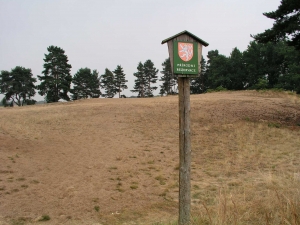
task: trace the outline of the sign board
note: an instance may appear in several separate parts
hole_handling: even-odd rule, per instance
[[[202,46],[208,46],[208,43],[204,41],[198,37],[189,32],[185,30],[185,31],[179,33],[162,41],[162,44],[167,43],[168,45],[169,54],[171,65],[172,73],[177,75],[178,77],[189,78],[193,78],[199,76],[201,70],[201,66],[200,62],[202,57]]]
[[[184,31],[162,41],[162,44],[168,43],[168,48],[172,71],[173,73],[178,75],[179,117],[179,191],[179,212],[178,225],[185,225],[190,224],[191,194],[191,179],[190,175],[191,161],[191,151],[190,128],[190,80],[189,78],[198,76],[201,70],[200,65],[201,67],[200,61],[202,57],[202,46],[208,46],[208,43],[207,43],[196,36],[187,31]]]
[[[197,75],[199,74],[198,65],[199,61],[198,56],[198,43],[196,42],[177,41],[173,41],[173,50],[174,48],[173,55],[173,68],[174,74],[182,75],[185,74]]]

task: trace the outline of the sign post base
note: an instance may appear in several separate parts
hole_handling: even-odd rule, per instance
[[[191,156],[191,152],[190,129],[190,82],[189,78],[178,77],[179,102],[179,155],[180,159],[179,174],[179,218],[178,225],[185,225],[189,224],[190,220],[191,196],[190,198],[191,188],[190,176]]]

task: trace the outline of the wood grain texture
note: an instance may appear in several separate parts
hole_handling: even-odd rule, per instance
[[[191,160],[191,152],[190,129],[190,83],[189,78],[182,78],[178,78],[179,100],[179,155],[180,159],[179,180],[179,216],[178,225],[184,225],[189,224],[190,218],[191,198],[190,194],[191,190],[190,174]]]

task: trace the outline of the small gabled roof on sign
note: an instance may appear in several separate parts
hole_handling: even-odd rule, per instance
[[[181,35],[186,34],[190,36],[206,47],[209,45],[208,43],[198,37],[191,33],[185,30],[175,35],[164,40],[163,40],[161,44],[163,44]]]

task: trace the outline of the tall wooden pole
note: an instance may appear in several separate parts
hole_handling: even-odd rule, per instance
[[[168,47],[171,66],[173,73],[182,76],[178,78],[179,102],[179,153],[180,157],[179,182],[179,214],[178,225],[186,225],[190,224],[191,198],[191,187],[190,176],[191,154],[190,127],[190,82],[189,78],[198,76],[201,69],[201,65],[199,62],[202,57],[202,46],[208,46],[209,44],[186,30],[162,41],[162,44],[167,43]],[[187,48],[193,50],[193,55],[186,52]]]
[[[179,216],[178,225],[185,225],[189,224],[190,220],[191,197],[190,196],[191,189],[190,176],[191,154],[190,129],[190,83],[189,78],[178,77],[179,101],[179,154],[180,158],[179,181]]]

